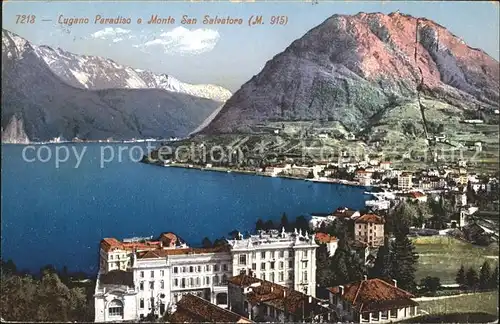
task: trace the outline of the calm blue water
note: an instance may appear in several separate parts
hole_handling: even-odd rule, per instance
[[[121,163],[117,159],[100,168],[100,151],[104,144],[89,144],[67,144],[70,149],[80,151],[87,145],[87,149],[79,167],[75,169],[76,159],[73,155],[57,169],[53,160],[46,162],[25,162],[22,157],[23,146],[2,144],[2,223],[1,256],[5,259],[12,258],[19,268],[35,271],[46,264],[92,273],[97,272],[99,240],[104,237],[156,236],[165,231],[173,231],[193,245],[198,245],[206,235],[212,240],[225,235],[231,230],[252,231],[257,218],[279,220],[282,213],[286,212],[290,220],[301,214],[329,211],[342,205],[354,208],[363,208],[365,198],[362,188],[247,175],[159,167],[132,162],[128,151],[123,151]],[[55,154],[56,148],[55,144],[49,146],[51,154]],[[137,148],[131,158],[137,158],[141,152]],[[29,159],[35,156],[34,151],[27,151]],[[112,144],[117,153],[120,144]],[[47,154],[47,150],[41,152],[44,159]]]

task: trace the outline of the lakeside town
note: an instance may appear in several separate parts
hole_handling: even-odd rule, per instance
[[[99,271],[96,279],[78,279],[53,269],[45,269],[42,276],[64,277],[64,283],[87,289],[86,314],[97,322],[135,321],[180,323],[191,322],[352,322],[366,323],[455,321],[492,322],[497,318],[491,310],[497,307],[498,271],[498,180],[469,173],[463,161],[452,167],[409,172],[394,169],[388,161],[365,161],[356,164],[301,166],[288,165],[265,167],[264,175],[293,177],[313,181],[341,183],[364,186],[371,197],[359,211],[348,206],[332,206],[333,211],[315,212],[289,220],[285,213],[278,221],[258,219],[253,230],[234,230],[225,237],[213,239],[200,237],[201,244],[185,241],[175,233],[165,232],[158,237],[138,237],[126,239],[103,238],[99,247]],[[2,262],[3,274],[8,267],[12,278],[18,276],[9,263]],[[439,268],[443,258],[452,258],[444,268]],[[460,308],[449,306],[452,300],[460,303]],[[433,256],[427,263],[421,261]]]

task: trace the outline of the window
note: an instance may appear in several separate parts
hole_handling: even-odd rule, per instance
[[[154,278],[154,271],[151,271],[150,274],[151,278]]]
[[[307,271],[304,271],[303,274],[303,281],[306,282],[308,281],[307,275]]]
[[[271,262],[270,263],[270,269],[273,270],[275,269],[275,262],[273,261]]]
[[[120,301],[115,299],[110,302],[108,309],[108,313],[110,317],[115,316],[123,316],[123,303]]]
[[[164,270],[160,270],[160,276],[163,277],[164,277]]]
[[[261,274],[261,279],[264,280],[266,280],[266,274],[264,273]]]
[[[275,252],[273,251],[269,252],[271,253],[271,259],[274,259],[275,257]]]
[[[216,275],[214,276],[213,277],[213,283],[214,285],[218,285],[219,280],[217,279],[219,279],[217,275]]]
[[[192,287],[194,286],[194,278],[189,278],[189,286]]]
[[[140,314],[140,319],[144,319],[144,314]]]
[[[214,266],[214,271],[217,272],[219,271],[219,266],[220,265],[216,264]]]
[[[359,235],[361,236],[361,231],[359,231],[358,234]]]
[[[303,253],[303,257],[306,258],[308,258],[308,252],[306,249]]]
[[[181,288],[185,288],[186,286],[186,282],[185,278],[182,278],[181,281]]]
[[[154,281],[150,281],[149,286],[152,291],[154,288]]]
[[[189,272],[192,273],[194,272],[194,267],[192,266],[189,267]]]
[[[225,273],[222,277],[222,282],[223,284],[227,284],[227,276]]]
[[[139,288],[142,292],[144,289],[144,283],[142,280],[139,285]]]
[[[293,260],[289,260],[288,265],[289,268],[293,268]]]
[[[211,267],[210,265],[205,265],[205,271],[208,272],[210,271]]]
[[[370,234],[374,233],[373,232],[372,228],[371,230],[370,228]]]
[[[390,317],[393,318],[397,318],[398,313],[398,309],[391,309],[390,312]]]
[[[255,259],[256,257],[256,253],[254,250],[252,253],[252,259]]]
[[[279,257],[282,258],[284,257],[284,251],[280,251],[279,253]]]
[[[266,258],[266,252],[264,251],[262,252],[261,253],[261,258],[264,259]]]
[[[282,270],[284,266],[284,265],[283,261],[280,261],[279,264],[279,269]]]
[[[279,272],[279,282],[283,282],[284,280],[284,272],[280,271],[282,272]]]
[[[178,267],[174,267],[173,270],[173,271],[176,275],[178,272]]]
[[[270,280],[271,282],[275,282],[275,274],[276,273],[272,272],[270,274]]]
[[[139,308],[143,309],[144,307],[144,298],[141,298],[140,301]]]
[[[201,271],[201,266],[197,266],[197,272],[201,272],[202,270]]]
[[[110,255],[110,260],[113,260],[113,255]]]
[[[205,285],[210,285],[210,277],[206,276],[205,279]]]
[[[174,281],[174,287],[178,287],[179,282],[177,278],[175,278]]]
[[[186,267],[182,267],[181,270],[182,273],[185,273],[186,271]]]
[[[140,271],[140,278],[144,278],[144,271]]]
[[[200,277],[197,277],[195,281],[197,287],[201,285],[201,282]]]
[[[162,279],[160,282],[160,288],[163,289],[164,289],[164,282]]]
[[[227,264],[223,264],[223,271],[228,271],[228,265]]]
[[[265,262],[262,262],[261,265],[261,270],[265,270],[266,269],[266,265]]]
[[[246,265],[246,254],[240,254],[239,257],[239,264],[242,265]]]
[[[302,267],[303,269],[307,269],[308,265],[308,261],[303,261],[302,263]]]
[[[252,270],[256,270],[257,266],[256,268],[256,263],[252,263]]]

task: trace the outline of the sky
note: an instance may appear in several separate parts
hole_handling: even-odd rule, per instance
[[[111,59],[120,64],[160,73],[170,74],[185,82],[218,84],[234,92],[254,75],[258,74],[268,60],[285,49],[289,44],[334,14],[355,14],[359,12],[375,12],[390,13],[398,10],[402,13],[430,19],[444,26],[471,46],[480,48],[498,61],[499,55],[499,3],[475,1],[468,2],[384,1],[335,1],[327,2],[320,0],[315,4],[308,2],[241,2],[219,1],[215,2],[133,1],[108,2],[90,1],[33,1],[9,0],[3,3],[2,17],[3,28],[14,32],[38,45],[46,45],[79,54],[103,56]],[[243,19],[243,25],[209,25],[201,23],[205,15]],[[107,18],[125,17],[131,19],[131,23],[119,25],[94,23],[96,15]],[[175,19],[175,24],[146,24],[153,14],[166,18],[170,16]],[[86,18],[90,19],[87,24],[75,24],[71,26],[64,24],[64,18]],[[35,22],[22,24],[16,15],[35,15]],[[264,24],[248,26],[250,16],[263,16]],[[286,24],[269,24],[272,16],[287,16]],[[197,25],[180,24],[183,15],[198,19]],[[143,23],[136,23],[140,17]]]

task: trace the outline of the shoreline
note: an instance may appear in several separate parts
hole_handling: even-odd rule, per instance
[[[224,167],[206,167],[189,164],[177,163],[173,163],[165,165],[160,164],[156,162],[147,162],[141,161],[140,163],[148,164],[159,167],[170,167],[186,169],[191,169],[200,171],[204,171],[226,173],[234,173],[248,175],[267,177],[294,180],[299,180],[317,183],[330,184],[343,185],[347,186],[364,188],[368,190],[375,187],[381,187],[377,185],[365,186],[353,181],[338,179],[331,179],[325,180],[312,178],[305,178],[287,175],[272,175],[268,173],[248,170],[243,170],[235,169]]]

